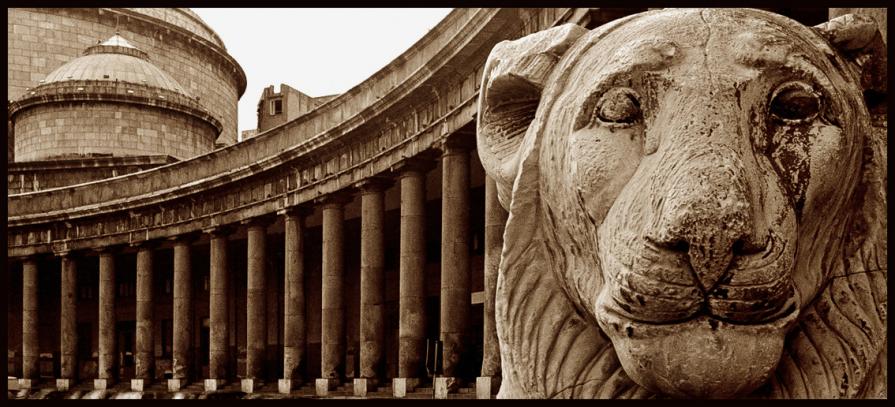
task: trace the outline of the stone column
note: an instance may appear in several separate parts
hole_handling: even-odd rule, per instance
[[[61,292],[60,315],[61,344],[60,355],[60,374],[61,378],[57,379],[57,389],[64,391],[69,390],[77,379],[78,367],[77,356],[77,280],[76,261],[71,252],[62,254],[61,265]]]
[[[354,395],[362,397],[377,386],[384,367],[385,331],[385,283],[384,268],[385,252],[384,220],[385,214],[384,191],[389,185],[388,179],[370,178],[356,185],[361,189],[361,256],[360,283],[360,377],[354,379]]]
[[[227,369],[228,364],[229,334],[228,285],[228,261],[227,250],[228,236],[232,230],[225,227],[218,227],[204,231],[210,235],[210,245],[209,300],[209,377],[205,381],[205,391],[217,391],[225,384],[229,375]]]
[[[425,204],[426,200],[425,187],[426,172],[434,166],[434,162],[418,159],[405,161],[392,170],[400,174],[400,185],[401,203],[400,209],[399,286],[399,332],[398,377],[393,379],[393,396],[404,397],[418,385],[421,377],[425,377],[425,330],[426,326],[425,289],[426,240],[425,235]]]
[[[458,384],[459,368],[466,353],[470,300],[469,231],[469,147],[460,144],[445,143],[443,147],[442,162],[443,179],[442,184],[441,280],[440,317],[440,339],[443,344],[443,377],[435,381],[436,395],[454,390]],[[443,388],[444,392],[439,393],[439,387]]]
[[[98,356],[98,378],[94,380],[94,389],[101,390],[111,387],[117,377],[117,365],[115,302],[115,293],[116,292],[114,254],[106,249],[99,252],[99,278],[98,323],[99,327]]]
[[[136,391],[143,391],[154,378],[155,368],[154,337],[154,288],[153,249],[154,245],[144,241],[137,247],[136,272],[136,321],[135,366],[135,378],[131,380],[131,390]]]
[[[177,237],[174,244],[173,300],[173,322],[172,326],[173,334],[173,358],[172,362],[173,378],[168,380],[168,391],[177,391],[189,383],[191,378],[192,334],[192,302],[193,292],[190,245],[193,237]]]
[[[302,371],[305,363],[306,333],[304,271],[304,241],[303,237],[304,219],[308,211],[301,208],[293,208],[278,213],[285,216],[285,278],[284,285],[284,342],[283,377],[278,384],[278,389],[280,393],[288,394],[302,382]]]
[[[342,382],[345,372],[345,352],[346,348],[345,327],[343,238],[344,205],[349,201],[348,196],[339,194],[327,197],[318,202],[323,203],[322,242],[322,290],[321,337],[321,377],[316,380],[316,392],[318,396],[324,396]]]
[[[19,381],[20,388],[31,388],[37,385],[39,378],[39,343],[38,338],[39,330],[38,270],[35,258],[26,258],[23,263],[22,280],[23,284],[22,307],[23,311],[22,324],[22,356],[23,364],[22,377]]]
[[[476,383],[477,398],[489,400],[499,387],[501,376],[500,354],[495,322],[495,311],[494,307],[497,278],[501,254],[503,246],[503,237],[504,229],[508,215],[498,200],[495,181],[486,176],[485,193],[485,230],[484,289],[485,299],[484,303],[483,334],[483,358],[481,374]]]
[[[266,228],[268,223],[268,219],[254,219],[242,222],[247,227],[247,329],[246,375],[242,382],[242,390],[247,393],[253,393],[259,388],[264,376],[265,358],[267,339],[266,304]]]

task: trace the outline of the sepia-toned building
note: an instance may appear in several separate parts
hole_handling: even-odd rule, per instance
[[[135,391],[161,398],[227,391],[273,395],[414,397],[487,398],[496,393],[500,378],[500,358],[492,313],[505,214],[479,160],[475,142],[476,103],[485,60],[495,44],[568,22],[590,28],[647,9],[457,9],[388,65],[342,95],[313,98],[287,86],[265,89],[258,106],[258,132],[237,143],[237,103],[246,86],[245,74],[213,30],[187,9],[8,9],[9,186],[7,227],[8,371],[25,394],[106,390],[99,398]],[[773,10],[811,26],[829,19],[831,10]]]

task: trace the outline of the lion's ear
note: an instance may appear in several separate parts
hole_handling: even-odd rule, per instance
[[[851,62],[855,64],[861,79],[861,84],[865,91],[870,91],[882,95],[887,93],[887,51],[885,40],[875,20],[868,16],[856,14],[845,14],[813,27],[821,34]]]
[[[561,57],[574,42],[588,31],[584,28],[573,24],[566,24],[512,41],[498,43],[491,52],[485,65],[480,93],[477,126],[478,153],[487,174],[495,179],[500,200],[506,208],[518,166],[518,152],[526,132],[535,116],[545,81]]]

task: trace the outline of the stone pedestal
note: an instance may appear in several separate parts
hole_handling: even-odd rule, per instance
[[[204,382],[205,392],[211,392],[218,391],[222,389],[226,383],[226,379],[205,379]]]
[[[97,390],[107,390],[111,388],[113,384],[113,382],[109,379],[94,379],[94,389]]]
[[[457,384],[457,378],[451,377],[436,377],[433,384],[434,390],[434,399],[447,399],[449,394]]]
[[[278,392],[282,394],[289,394],[295,388],[299,387],[300,383],[298,380],[288,379],[278,379]]]
[[[250,394],[256,392],[261,388],[262,384],[261,380],[254,378],[247,378],[241,380],[241,390],[245,393]]]
[[[469,150],[465,146],[446,143],[442,159],[443,170],[442,193],[441,271],[440,328],[440,338],[443,342],[443,373],[447,378],[461,374],[458,369],[466,352],[466,344],[469,327],[470,290],[469,201]]]
[[[419,385],[420,379],[416,378],[393,378],[392,384],[393,386],[393,396],[396,398],[404,398],[407,394],[411,392]]]
[[[131,390],[137,392],[143,392],[151,384],[150,380],[146,379],[131,379],[130,386]]]
[[[491,399],[496,394],[499,389],[501,379],[498,377],[482,376],[477,378],[476,383],[476,399]]]
[[[315,384],[316,395],[322,397],[327,396],[330,390],[333,390],[339,386],[340,382],[338,379],[317,378]]]
[[[56,379],[56,389],[59,391],[67,391],[72,388],[74,383],[72,379]]]
[[[355,378],[353,381],[353,390],[354,396],[359,397],[366,397],[368,392],[372,392],[376,390],[376,380],[364,378]]]
[[[19,388],[19,390],[30,389],[34,388],[38,385],[38,380],[36,379],[18,379],[17,383]]]
[[[178,391],[187,385],[187,381],[184,379],[168,379],[167,382],[167,387],[169,392],[176,392]]]

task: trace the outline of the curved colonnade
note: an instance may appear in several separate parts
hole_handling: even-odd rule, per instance
[[[485,59],[496,42],[519,37],[560,23],[585,21],[587,9],[456,9],[405,53],[359,85],[308,114],[241,143],[190,159],[139,173],[69,187],[8,196],[8,257],[22,267],[22,376],[27,383],[38,378],[37,273],[50,257],[61,261],[60,357],[57,386],[68,389],[78,378],[77,360],[76,285],[79,258],[99,256],[99,346],[96,388],[104,388],[116,380],[115,331],[116,255],[136,253],[136,339],[133,389],[140,390],[154,378],[155,362],[153,253],[162,248],[173,250],[172,335],[172,375],[167,384],[172,392],[202,378],[207,391],[216,389],[234,378],[235,303],[231,298],[235,281],[226,242],[238,234],[246,239],[246,352],[242,391],[258,391],[270,336],[282,335],[282,372],[279,391],[288,393],[302,381],[308,319],[320,318],[320,369],[316,382],[318,395],[337,388],[345,377],[345,296],[356,292],[344,286],[344,264],[346,207],[357,195],[360,201],[360,359],[354,390],[384,385],[384,221],[386,190],[400,190],[399,341],[394,393],[402,397],[425,377],[425,241],[426,174],[438,166],[441,172],[440,336],[443,355],[443,377],[455,377],[468,339],[470,285],[469,254],[470,167],[478,164],[473,133],[479,83]],[[208,372],[197,372],[192,275],[196,253],[208,253]],[[492,182],[484,182],[485,281],[494,280],[505,214],[496,201]],[[305,294],[305,220],[316,211],[321,212],[322,244],[320,297]],[[282,230],[284,283],[273,281],[266,249],[268,229]],[[499,376],[499,359],[493,325],[486,316],[482,377]],[[283,325],[276,333],[263,323],[272,303],[282,311]],[[271,284],[283,286],[282,306],[270,298]],[[313,316],[305,308],[305,302],[320,301],[320,316]]]

